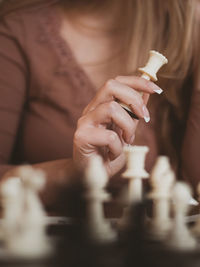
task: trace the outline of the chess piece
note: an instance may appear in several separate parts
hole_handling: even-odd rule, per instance
[[[152,50],[148,53],[150,53],[148,61],[145,67],[141,68],[139,68],[139,70],[142,74],[142,76],[141,77],[147,80],[157,81],[157,77],[156,75],[159,70],[163,65],[168,63],[168,62],[167,58],[157,51]],[[132,111],[126,104],[119,102],[122,107],[134,118],[138,118],[132,113]],[[146,118],[145,117],[145,121],[147,122],[150,120]],[[158,92],[160,94],[161,92],[162,91]]]
[[[85,178],[86,192],[85,197],[87,201],[87,232],[89,236],[90,240],[102,243],[115,241],[117,236],[113,229],[112,229],[110,224],[104,217],[103,202],[108,201],[110,198],[109,194],[105,191],[105,187],[108,181],[108,176],[104,167],[102,159],[100,156],[94,156],[90,161],[88,167],[86,171]]]
[[[167,244],[170,248],[180,250],[192,250],[196,248],[197,244],[196,240],[194,238],[190,232],[185,222],[185,216],[188,210],[188,204],[191,197],[191,191],[190,187],[186,184],[182,182],[177,182],[174,187],[172,193],[173,203],[174,217],[174,221],[167,240]]]
[[[192,233],[198,238],[200,238],[200,219],[198,218],[195,224],[192,229]],[[200,182],[197,186],[198,201],[200,201]]]
[[[18,258],[27,259],[32,259],[41,258],[49,256],[51,249],[51,245],[49,241],[46,236],[45,229],[46,225],[45,214],[41,203],[39,199],[38,193],[44,185],[45,179],[44,173],[42,171],[36,170],[29,166],[25,166],[20,168],[19,172],[19,176],[21,179],[22,190],[21,191],[21,213],[20,221],[16,230],[11,238],[7,240],[6,246],[11,255]]]
[[[123,201],[127,206],[124,208],[122,217],[118,222],[118,227],[123,230],[124,229],[129,226],[130,218],[130,207],[142,201],[143,194],[142,183],[143,185],[142,180],[149,177],[149,175],[144,168],[145,162],[145,158],[147,151],[148,153],[149,148],[145,146],[131,146],[129,145],[124,147],[124,151],[126,156],[127,167],[126,171],[121,176],[129,180],[128,183],[128,189],[126,196],[128,197],[124,200]]]
[[[122,175],[124,178],[129,179],[128,190],[128,203],[130,204],[136,201],[141,201],[143,192],[142,189],[142,180],[149,177],[149,175],[144,168],[145,160],[146,153],[149,151],[149,148],[145,146],[131,146],[129,145],[124,147],[125,155],[126,153],[127,163],[127,168],[125,172]]]
[[[156,51],[152,50],[150,52],[149,59],[145,67],[141,68],[139,68],[139,71],[143,73],[141,77],[146,79],[148,80],[157,81],[157,77],[156,75],[159,70],[163,65],[168,63],[168,62],[167,58],[160,53]]]
[[[175,179],[175,175],[170,166],[168,157],[164,156],[159,156],[151,172],[150,181],[152,189],[151,193],[147,196],[152,199],[153,203],[153,207],[152,208],[153,212],[153,216],[150,221],[149,230],[152,236],[157,239],[164,239],[169,231],[172,225],[170,214],[170,210],[171,192]]]
[[[21,179],[21,181],[23,185],[24,195],[25,199],[24,199],[26,207],[26,214],[30,221],[37,223],[41,222],[43,224],[45,220],[45,216],[46,216],[45,212],[39,197],[38,195],[39,191],[41,191],[45,185],[45,175],[43,171],[35,169],[29,166],[25,166],[25,167],[20,168],[19,175]]]
[[[23,213],[23,206],[22,187],[21,182],[19,178],[17,177],[10,177],[9,179],[2,183],[0,193],[1,197],[2,211],[2,220],[1,235],[2,241],[3,239],[6,244],[8,244],[15,234],[20,225],[20,223]]]

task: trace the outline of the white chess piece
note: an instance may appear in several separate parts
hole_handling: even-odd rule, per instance
[[[159,70],[163,65],[168,63],[168,62],[167,58],[160,53],[156,51],[152,50],[150,52],[149,59],[145,67],[141,68],[139,68],[139,71],[143,73],[142,76],[144,78],[148,80],[157,81],[157,77],[156,75]]]
[[[103,202],[108,201],[110,198],[109,194],[105,191],[105,187],[108,181],[108,176],[104,167],[102,159],[100,156],[94,156],[90,161],[87,169],[85,175],[86,194],[85,197],[87,201],[87,228],[88,234],[91,240],[97,242],[111,242],[116,240],[116,232],[112,229],[109,221],[104,218]]]
[[[122,200],[128,206],[124,208],[122,217],[118,222],[118,227],[122,229],[128,227],[129,221],[129,214],[130,206],[136,203],[141,201],[143,197],[143,179],[148,178],[149,176],[144,167],[145,163],[146,154],[149,150],[149,148],[145,146],[136,146],[126,145],[125,147],[124,145],[124,150],[126,157],[126,163],[127,167],[125,171],[121,176],[127,179],[128,179],[128,186],[127,190],[126,199]]]
[[[45,185],[46,180],[44,172],[40,170],[34,169],[33,168],[29,166],[25,166],[20,169],[19,174],[22,184],[23,184],[24,194],[25,199],[24,199],[26,207],[26,214],[30,221],[33,222],[35,221],[37,223],[41,222],[43,224],[45,220],[45,216],[46,216],[45,212],[39,197],[38,195]]]
[[[41,190],[44,185],[45,181],[45,177],[43,171],[36,170],[29,166],[24,167],[20,168],[19,175],[21,179],[22,187],[22,202],[23,209],[19,227],[7,244],[7,247],[12,256],[21,258],[26,259],[24,258],[32,259],[37,258],[41,258],[45,257],[49,255],[51,251],[51,245],[49,241],[46,236],[45,229],[46,225],[45,224],[45,213],[44,211],[38,195],[39,190]]]
[[[1,199],[2,211],[2,219],[1,236],[5,243],[6,244],[8,244],[18,230],[20,226],[21,219],[23,214],[23,204],[22,187],[20,179],[17,177],[10,177],[9,179],[2,183],[0,190]]]
[[[191,197],[191,191],[190,187],[186,184],[182,182],[177,182],[174,187],[172,193],[173,203],[174,217],[174,221],[167,240],[167,245],[173,249],[182,250],[191,250],[196,248],[197,244],[197,242],[190,232],[185,222],[185,214],[186,216],[188,210],[189,204],[188,204]]]
[[[192,231],[197,238],[200,238],[200,219],[198,218],[195,224],[192,229]],[[197,186],[198,201],[200,201],[200,182]]]
[[[151,50],[149,53],[149,58],[147,63],[145,67],[137,69],[141,72],[142,72],[142,76],[141,77],[147,80],[157,81],[157,77],[156,75],[159,70],[163,65],[168,63],[168,62],[167,58],[157,51]],[[128,110],[129,113],[132,113],[132,111],[126,104],[119,102],[122,107],[127,110]],[[159,95],[162,91],[158,91]]]
[[[170,229],[172,225],[170,214],[170,210],[171,192],[175,179],[175,175],[171,168],[168,157],[164,156],[159,156],[153,168],[151,173],[150,180],[152,190],[149,196],[153,201],[153,216],[150,222],[150,233],[156,238],[161,239],[165,238]]]
[[[126,171],[122,174],[123,177],[129,179],[128,188],[128,204],[130,204],[137,201],[141,201],[143,192],[142,187],[142,180],[149,177],[149,175],[144,168],[145,162],[146,153],[149,151],[149,148],[145,146],[131,146],[129,145],[124,147],[124,151],[126,155],[127,163],[127,167]]]

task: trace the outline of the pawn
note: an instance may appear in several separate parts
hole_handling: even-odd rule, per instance
[[[149,175],[144,168],[145,162],[146,153],[149,151],[149,148],[145,146],[130,146],[130,145],[124,147],[124,151],[126,155],[127,167],[126,171],[122,174],[123,177],[129,180],[128,185],[128,204],[133,204],[133,202],[141,201],[142,199],[143,194],[142,185],[142,180],[149,177]]]
[[[151,193],[149,194],[149,198],[153,199],[153,216],[150,222],[150,232],[153,237],[157,239],[164,239],[169,231],[172,224],[170,216],[170,209],[171,191],[173,184],[175,180],[175,175],[170,166],[169,159],[165,156],[159,156],[155,164],[151,173],[150,181],[152,189]]]
[[[118,225],[119,229],[124,230],[129,225],[130,221],[130,207],[142,201],[143,197],[143,179],[145,179],[149,177],[149,175],[144,168],[145,162],[146,153],[148,152],[149,148],[145,146],[131,146],[129,145],[124,147],[124,151],[126,156],[127,168],[125,172],[121,175],[126,179],[128,179],[128,186],[127,190],[126,199],[123,200],[124,204],[128,206],[124,208],[122,218],[118,221]]]
[[[197,244],[196,240],[194,238],[190,232],[186,224],[185,219],[188,209],[188,204],[191,197],[191,191],[190,187],[186,184],[182,182],[177,182],[174,187],[172,193],[173,203],[174,217],[174,221],[167,240],[167,244],[170,248],[178,250],[192,250],[196,248]]]
[[[5,241],[6,246],[9,244],[16,232],[20,225],[21,219],[23,215],[23,204],[22,189],[22,185],[20,179],[17,177],[10,177],[9,179],[2,183],[0,192],[2,209],[2,218],[3,218],[1,230],[1,239]]]
[[[24,195],[25,199],[24,199],[26,207],[26,217],[33,223],[40,224],[38,223],[44,224],[45,222],[46,215],[38,194],[44,188],[46,180],[45,175],[43,171],[38,169],[34,169],[30,166],[25,166],[21,168],[20,167],[19,173],[18,173],[22,183],[23,187]]]
[[[19,226],[17,230],[7,244],[7,247],[12,256],[22,259],[33,259],[44,258],[50,255],[52,248],[50,243],[46,235],[46,216],[42,205],[39,198],[39,191],[43,188],[45,181],[44,173],[42,171],[36,170],[29,166],[24,166],[19,169],[19,177],[21,178],[22,190],[21,194],[22,202],[22,213]]]
[[[142,77],[148,80],[156,81],[158,80],[156,75],[158,71],[163,65],[168,63],[168,62],[167,58],[160,53],[156,51],[152,50],[149,53],[149,58],[147,63],[145,67],[141,68],[139,68],[139,71],[143,73],[141,77]]]
[[[110,196],[105,190],[108,180],[108,176],[101,157],[99,156],[95,156],[91,158],[87,169],[85,174],[85,178],[86,192],[85,197],[87,201],[86,207],[87,211],[87,219],[86,217],[87,230],[90,240],[98,243],[102,243],[111,242],[115,241],[117,237],[116,232],[112,228],[109,221],[104,218],[104,213],[103,202],[110,200]]]

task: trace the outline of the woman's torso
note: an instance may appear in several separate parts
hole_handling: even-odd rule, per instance
[[[21,31],[17,37],[25,55],[28,70],[26,88],[27,92],[23,112],[21,117],[19,130],[15,144],[12,160],[15,163],[24,162],[33,163],[53,160],[72,156],[73,136],[76,127],[76,123],[84,108],[89,102],[95,94],[96,90],[108,79],[121,74],[117,69],[106,66],[106,64],[93,64],[97,60],[102,58],[107,53],[110,43],[106,40],[103,49],[99,46],[95,47],[94,39],[90,41],[88,37],[84,39],[82,34],[78,35],[67,20],[62,24],[62,18],[63,14],[59,10],[56,5],[49,5],[35,9],[31,9],[19,11],[9,16],[17,18]],[[155,133],[154,110],[151,111],[152,121],[148,124],[141,120],[136,135],[136,144],[141,145],[146,145],[150,147],[150,151],[147,157],[147,169],[151,168],[157,155],[157,147]],[[98,52],[100,57],[95,57]],[[80,53],[79,46],[82,49]]]

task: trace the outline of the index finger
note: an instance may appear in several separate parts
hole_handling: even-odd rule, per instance
[[[164,91],[162,89],[153,82],[151,81],[149,81],[141,77],[135,76],[118,76],[114,79],[117,81],[121,83],[125,84],[134,89],[143,93],[147,93],[151,94],[155,92],[156,93],[160,94]]]

